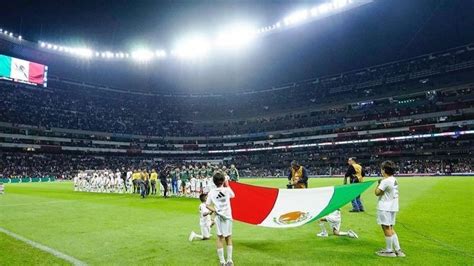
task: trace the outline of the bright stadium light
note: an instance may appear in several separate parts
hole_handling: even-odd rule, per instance
[[[258,31],[254,27],[246,25],[236,25],[229,27],[223,31],[218,34],[216,41],[216,45],[220,47],[227,48],[236,48],[244,46],[248,44],[253,41],[256,37]]]
[[[334,8],[342,8],[349,4],[351,2],[348,0],[333,0],[333,3],[332,1]]]
[[[53,49],[56,50],[58,49],[58,46],[57,45],[53,45]]]
[[[194,36],[180,41],[173,51],[173,54],[181,58],[198,58],[207,55],[211,47],[210,42],[206,38],[199,36]]]
[[[9,34],[10,37],[13,37],[13,33],[11,31]]]
[[[308,17],[308,10],[300,10],[293,13],[286,17],[285,17],[284,21],[285,25],[287,25],[299,23],[307,19]]]
[[[93,53],[93,51],[91,49],[87,48],[75,48],[74,51],[75,54],[79,56],[88,58],[92,57]]]
[[[136,50],[131,53],[132,58],[137,61],[142,61],[140,62],[148,61],[152,59],[153,59],[154,53],[146,49],[138,49],[140,50]]]
[[[19,40],[22,40],[22,36],[20,34],[18,37]]]
[[[46,45],[44,42],[40,42],[40,47],[44,48]]]
[[[167,54],[165,50],[156,50],[155,52],[155,56],[158,58],[164,58],[168,55]]]
[[[318,14],[325,14],[330,12],[333,8],[333,4],[331,3],[326,3],[319,5],[317,8]]]
[[[95,56],[98,57],[100,56],[100,53],[99,52],[95,52]]]

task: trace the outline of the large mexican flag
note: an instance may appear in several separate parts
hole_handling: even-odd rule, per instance
[[[372,185],[375,181],[369,181],[362,183],[338,186],[326,187],[307,189],[281,189],[256,186],[234,182],[230,182],[230,186],[236,195],[231,201],[233,219],[247,223],[267,227],[280,228],[297,227],[321,218],[343,206],[362,193]]]

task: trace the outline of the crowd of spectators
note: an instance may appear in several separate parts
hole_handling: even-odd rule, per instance
[[[228,135],[317,126],[408,116],[416,114],[460,109],[472,107],[473,93],[470,87],[454,96],[442,93],[431,95],[422,94],[433,89],[438,89],[442,85],[472,78],[474,64],[470,65],[466,62],[474,62],[474,52],[468,48],[462,53],[450,51],[438,56],[422,57],[415,60],[409,60],[361,70],[329,77],[323,77],[261,92],[215,95],[158,95],[125,93],[95,88],[77,86],[59,81],[50,82],[51,89],[25,89],[18,85],[1,84],[0,93],[0,121],[31,125],[50,128],[54,127],[120,133],[161,136],[193,136]],[[392,98],[415,93],[422,93],[414,98],[398,100]],[[425,76],[419,77],[415,74],[423,70]],[[392,79],[400,76],[404,77],[393,83]],[[465,68],[452,68],[461,63]],[[464,96],[472,101],[466,102]],[[385,97],[385,100],[376,100]]]
[[[70,179],[80,170],[129,169],[159,169],[168,164],[179,166],[184,160],[174,158],[164,159],[130,156],[116,156],[112,155],[104,156],[77,155],[71,154],[51,154],[17,153],[0,153],[0,177],[14,178],[19,177],[37,177],[54,176],[61,179]],[[470,158],[462,158],[454,159],[447,157],[439,158],[432,156],[427,158],[413,159],[400,157],[393,159],[398,165],[399,169],[398,173],[415,175],[428,174],[474,173],[474,160]],[[236,157],[231,160],[219,162],[225,165],[236,164],[242,177],[284,177],[288,175],[289,163],[293,158],[290,153],[283,163],[277,166],[263,164],[245,164],[242,158]],[[340,160],[332,161],[324,161],[316,163],[302,163],[308,170],[310,176],[334,176],[343,175],[347,169],[346,163],[341,156]],[[379,165],[385,158],[372,158],[359,160],[363,165],[368,176],[375,176],[380,174]],[[193,159],[185,161],[194,164]]]
[[[50,88],[36,88],[0,81],[0,122],[12,123],[12,126],[0,124],[0,133],[61,137],[67,138],[69,148],[85,147],[110,148],[109,139],[95,134],[63,132],[51,128],[74,129],[103,132],[133,134],[158,137],[194,137],[221,136],[221,140],[209,140],[204,147],[198,143],[182,143],[172,140],[141,137],[121,137],[119,141],[130,142],[126,149],[140,151],[133,155],[102,154],[87,152],[60,153],[63,143],[48,139],[2,136],[0,141],[7,144],[8,152],[0,150],[0,177],[55,176],[69,179],[79,170],[93,170],[131,168],[159,168],[165,163],[176,163],[185,160],[220,160],[227,164],[234,163],[239,167],[243,176],[285,176],[289,162],[295,159],[301,162],[312,175],[339,175],[345,173],[347,156],[356,156],[363,164],[368,174],[378,174],[380,161],[389,158],[398,162],[400,174],[437,174],[474,171],[472,156],[473,141],[470,136],[457,136],[444,138],[359,144],[319,146],[308,149],[254,152],[213,156],[208,154],[177,158],[168,155],[158,158],[141,154],[142,150],[206,150],[220,148],[251,148],[274,144],[270,140],[299,136],[344,133],[323,141],[351,140],[368,137],[350,131],[370,130],[383,128],[406,127],[410,130],[370,134],[371,138],[392,136],[396,134],[415,134],[472,129],[473,125],[434,127],[434,123],[474,120],[474,86],[474,47],[465,47],[460,49],[346,73],[289,84],[263,91],[217,95],[164,95],[122,92],[57,80],[50,83]],[[12,144],[36,144],[41,147],[41,152],[11,152]],[[223,136],[261,132],[267,135],[253,135],[242,138],[240,143],[226,143]],[[299,140],[291,143],[282,141],[283,145],[308,143],[315,140]],[[14,127],[19,124],[28,125],[28,130]],[[254,144],[258,140],[268,140],[263,144]],[[279,130],[290,132],[270,133]],[[48,153],[47,148],[55,150]]]

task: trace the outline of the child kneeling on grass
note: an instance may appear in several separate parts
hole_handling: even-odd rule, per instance
[[[232,256],[233,249],[231,236],[232,234],[232,213],[230,201],[235,195],[228,183],[225,174],[219,171],[213,175],[213,182],[217,187],[210,190],[206,203],[207,208],[216,214],[215,220],[217,236],[218,236],[217,243],[217,252],[220,264],[229,266],[233,265]],[[224,241],[227,246],[227,263],[224,258]]]
[[[348,236],[352,238],[358,238],[358,236],[354,231],[350,230],[346,232],[342,231],[340,231],[341,219],[341,214],[340,210],[337,210],[320,219],[320,223],[319,224],[321,228],[321,233],[317,234],[318,237],[328,237],[328,233],[325,226],[324,222],[328,222],[330,225],[332,229],[334,235],[339,236]]]
[[[199,205],[200,219],[201,235],[197,234],[193,231],[191,233],[189,237],[189,241],[193,241],[195,239],[205,240],[209,240],[212,235],[210,233],[211,228],[213,224],[213,222],[211,218],[211,215],[213,212],[209,210],[206,206],[207,194],[201,194],[199,197],[201,204]]]

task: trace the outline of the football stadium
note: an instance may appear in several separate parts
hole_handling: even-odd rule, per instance
[[[370,0],[246,1],[21,1],[3,2],[0,20],[0,265],[474,265],[474,210],[474,1],[465,0],[374,1]]]

